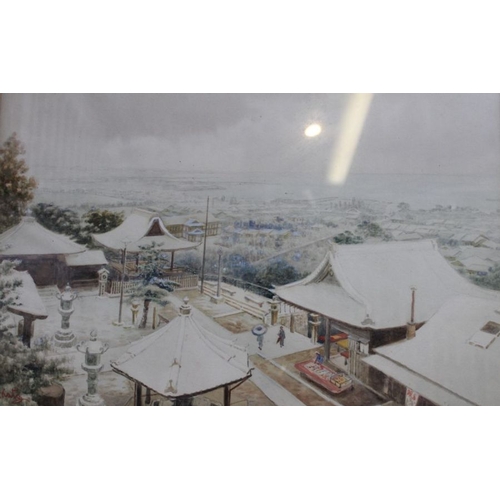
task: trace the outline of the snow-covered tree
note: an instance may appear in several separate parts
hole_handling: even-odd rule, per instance
[[[167,264],[162,254],[161,246],[154,243],[150,245],[140,247],[142,251],[140,256],[141,260],[139,267],[140,284],[135,290],[130,299],[139,298],[143,299],[143,313],[139,324],[139,328],[146,328],[150,302],[156,302],[162,304],[166,303],[166,296],[175,289],[176,283],[168,278],[165,272]]]
[[[7,307],[15,302],[17,297],[16,288],[22,286],[22,281],[11,276],[11,272],[20,261],[15,261],[3,260],[0,264],[0,340],[8,330],[6,323],[8,319]]]
[[[8,313],[6,308],[15,302],[18,297],[16,290],[22,286],[22,281],[15,278],[12,271],[19,262],[3,260],[0,264],[0,406],[11,405],[23,405],[36,404],[37,394],[40,388],[48,385],[68,374],[73,373],[73,369],[67,365],[67,359],[63,357],[48,356],[48,342],[43,340],[35,343],[31,349],[25,346],[7,326]]]
[[[26,153],[22,144],[17,138],[15,133],[5,141],[5,142],[0,148],[0,233],[19,222],[24,214],[30,202],[32,201],[37,183],[33,177],[27,177],[28,167],[22,156]]]

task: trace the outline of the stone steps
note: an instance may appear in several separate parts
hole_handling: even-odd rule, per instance
[[[259,320],[263,321],[265,320],[266,312],[261,309],[240,301],[234,298],[223,293],[224,298],[224,302],[228,305],[247,313],[254,317],[258,318]],[[216,291],[211,289],[210,287],[204,287],[204,294],[205,294],[211,297],[216,295]]]

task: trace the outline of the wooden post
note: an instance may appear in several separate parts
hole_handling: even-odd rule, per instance
[[[156,329],[157,325],[157,310],[155,306],[153,309],[152,330]]]
[[[318,332],[318,328],[320,324],[319,317],[320,316],[316,313],[311,313],[310,315],[310,319],[309,323],[311,326],[311,332],[312,342],[317,343]]]
[[[330,334],[330,319],[325,317],[325,333],[324,352],[325,358],[326,360],[330,360],[331,341]]]
[[[174,267],[174,259],[175,251],[172,251],[171,254],[171,260],[170,267],[170,271],[173,271]]]
[[[123,305],[124,289],[124,284],[126,268],[127,246],[126,244],[125,244],[122,255],[123,257],[123,263],[121,281],[120,297],[119,306],[119,313],[117,325],[121,325],[122,323],[122,309]]]
[[[202,295],[204,291],[204,282],[205,266],[206,248],[207,230],[206,230],[208,223],[209,198],[208,196],[207,199],[207,205],[206,218],[206,222],[204,234],[203,259],[202,257],[201,281],[201,285],[200,289]]]
[[[224,386],[224,406],[230,406],[231,402],[231,393],[229,387],[228,385]]]
[[[411,288],[412,293],[411,308],[411,319],[410,321],[413,325],[414,321],[415,305],[415,296],[416,288],[414,287]]]
[[[150,388],[146,388],[146,392],[145,405],[150,405],[151,401],[151,390]]]
[[[32,316],[30,315],[23,315],[23,321],[22,340],[23,344],[27,346],[27,347],[31,347],[31,340],[33,335],[34,329],[34,320]]]
[[[135,406],[142,406],[142,386],[140,383],[136,382],[135,383],[135,402],[134,400]]]
[[[278,301],[276,296],[275,295],[270,303],[271,317],[271,325],[273,325],[277,324],[278,320],[279,306],[280,308],[281,303]]]

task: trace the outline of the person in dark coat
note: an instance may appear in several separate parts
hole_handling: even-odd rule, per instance
[[[284,347],[285,333],[283,326],[281,326],[279,331],[278,333],[277,344],[279,341],[280,347]]]

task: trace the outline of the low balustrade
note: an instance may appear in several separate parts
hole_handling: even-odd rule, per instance
[[[176,274],[167,276],[164,278],[175,283],[176,283],[175,290],[183,290],[196,289],[198,286],[198,274]],[[107,284],[106,293],[109,296],[117,296],[121,294],[122,285],[121,281],[110,280]],[[141,285],[141,280],[130,280],[123,282],[123,295],[130,295],[134,293],[135,289]]]

